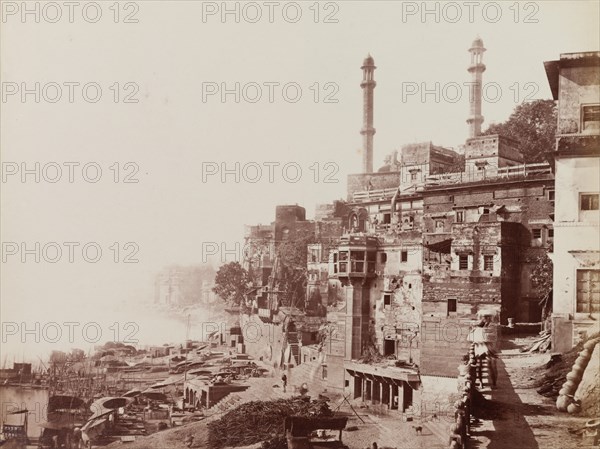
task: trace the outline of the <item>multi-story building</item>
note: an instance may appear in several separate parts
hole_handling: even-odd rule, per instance
[[[548,163],[525,164],[518,143],[502,135],[481,135],[481,82],[483,70],[483,41],[479,38],[472,43],[470,72],[473,78],[467,140],[458,150],[428,143],[407,144],[387,158],[384,166],[373,172],[373,134],[374,59],[370,56],[363,62],[363,173],[348,175],[347,201],[318,207],[315,221],[305,220],[304,210],[295,205],[278,208],[276,220],[270,227],[254,227],[249,240],[263,240],[269,250],[254,258],[269,273],[262,276],[264,286],[277,276],[277,245],[306,231],[330,240],[315,240],[307,247],[307,308],[328,307],[319,332],[325,338],[317,349],[304,355],[322,364],[322,377],[331,389],[346,389],[352,398],[368,401],[402,412],[417,404],[429,388],[457,375],[457,364],[468,347],[467,334],[479,312],[495,315],[495,326],[512,322],[540,322],[542,293],[532,281],[532,273],[541,259],[554,252],[554,347],[559,351],[576,343],[576,334],[599,322],[598,202],[600,187],[597,174],[600,166],[598,147],[600,128],[598,53],[566,55],[546,65],[554,97],[559,100],[559,132],[553,165]],[[268,292],[261,303],[272,317],[278,292]],[[292,335],[304,327],[296,311],[288,313],[296,323]],[[281,336],[279,354],[293,353],[283,347],[287,337]],[[314,339],[314,322],[303,334]]]
[[[346,232],[330,259],[330,278],[340,282],[337,300],[328,310],[328,321],[336,326],[325,346],[328,382],[333,387],[350,389],[353,397],[373,401],[404,410],[424,392],[419,385],[444,377],[456,377],[456,365],[468,347],[467,334],[479,311],[495,313],[497,323],[507,324],[508,320],[537,322],[541,320],[540,294],[530,280],[530,273],[540,255],[547,254],[553,240],[554,182],[549,163],[525,164],[517,142],[503,136],[481,136],[481,94],[476,85],[481,83],[483,44],[480,38],[471,45],[472,61],[469,71],[475,78],[469,118],[469,135],[461,152],[428,142],[404,145],[399,153],[393,153],[379,171],[349,175]],[[373,129],[372,113],[364,113],[364,129]],[[373,90],[365,96],[365,109],[372,111]],[[364,154],[372,158],[372,140]],[[374,64],[371,57],[369,65],[363,64],[363,72]],[[372,73],[364,73],[363,78],[373,79]],[[369,160],[363,163],[364,168],[372,166]]]
[[[328,264],[330,248],[342,233],[342,216],[347,216],[347,210],[342,202],[317,207],[315,220],[307,220],[305,209],[297,205],[281,205],[276,207],[275,220],[269,225],[247,226],[243,265],[250,273],[253,285],[248,293],[248,302],[253,305],[239,318],[243,329],[260,329],[259,336],[250,340],[246,338],[246,347],[249,352],[280,367],[291,367],[301,363],[300,346],[318,343],[319,329],[324,322],[327,304],[332,300],[329,285],[335,282],[328,279]],[[305,283],[292,291],[287,278],[301,274]]]
[[[555,223],[554,248],[552,259],[554,264],[553,291],[553,348],[557,351],[568,350],[587,334],[598,332],[600,328],[600,214],[599,210],[600,178],[600,52],[595,52],[561,54],[558,60],[544,63],[554,100],[558,100],[558,121],[554,161],[555,183]]]
[[[327,261],[331,242],[336,240],[342,233],[342,223],[341,216],[348,215],[344,205],[339,202],[329,206],[320,206],[317,211],[318,219],[307,221],[305,208],[297,205],[281,205],[276,207],[275,220],[269,225],[247,226],[245,240],[243,265],[250,273],[254,287],[250,299],[255,299],[259,314],[268,320],[282,303],[311,311],[327,304],[327,279],[321,274]],[[284,295],[291,295],[282,285],[286,270],[292,269],[291,265],[308,267],[308,293],[302,295],[307,304],[292,304],[290,299]],[[311,246],[298,248],[297,242],[305,242]],[[305,266],[308,260],[311,265]]]

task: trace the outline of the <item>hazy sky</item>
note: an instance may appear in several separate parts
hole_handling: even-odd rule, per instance
[[[224,242],[232,250],[234,241],[243,241],[243,224],[271,223],[276,204],[302,204],[312,218],[315,204],[345,197],[345,176],[360,171],[362,111],[361,62],[370,51],[375,60],[375,168],[380,166],[385,155],[410,142],[429,140],[453,148],[463,143],[467,133],[469,46],[478,33],[486,45],[484,83],[492,83],[483,104],[484,126],[507,118],[515,105],[527,99],[551,98],[542,62],[558,58],[560,53],[599,50],[598,1],[490,2],[426,3],[430,13],[423,16],[423,2],[360,1],[320,2],[227,3],[229,9],[239,8],[239,24],[234,13],[221,17],[222,2],[168,1],[111,2],[77,2],[72,12],[62,1],[50,6],[27,1],[28,8],[41,12],[21,15],[22,2],[4,2],[1,40],[3,181],[2,186],[2,321],[46,321],[51,318],[85,321],[125,300],[152,299],[152,274],[163,265],[201,263],[203,242]],[[231,173],[224,184],[218,174],[203,179],[203,171],[225,166],[235,171],[235,162],[240,162],[239,183]],[[97,246],[103,250],[98,263],[85,261],[81,248],[91,241],[87,258],[94,259]],[[31,170],[39,163],[40,183],[33,173],[21,181],[22,162]],[[134,251],[137,263],[123,263],[123,257]],[[33,251],[21,262],[22,242]],[[73,242],[73,264],[64,242]],[[48,182],[57,176],[56,166],[62,167],[62,176],[56,183]],[[85,181],[96,177],[96,167],[103,169],[97,183]],[[39,263],[35,263],[35,242],[40,242]],[[223,99],[215,89],[232,91]],[[66,163],[73,163],[73,183]],[[274,183],[268,182],[270,162]],[[123,183],[126,175],[138,183]],[[34,92],[21,97],[23,88]],[[235,102],[236,82],[240,99]],[[421,89],[431,92],[422,99]]]

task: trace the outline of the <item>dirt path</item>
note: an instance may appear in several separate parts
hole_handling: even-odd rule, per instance
[[[473,427],[469,449],[567,449],[583,447],[581,438],[568,430],[582,428],[588,418],[576,417],[558,411],[553,400],[543,397],[536,392],[536,385],[543,373],[543,367],[550,358],[550,354],[538,354],[520,353],[519,348],[528,341],[515,343],[514,339],[501,353],[498,363],[498,387],[493,390],[484,388],[482,392],[490,399],[488,415]],[[402,449],[432,448],[443,448],[447,446],[425,429],[421,436],[416,435],[411,424],[390,416],[375,416],[361,409],[357,410],[366,423],[361,422],[351,411],[341,409],[350,416],[348,426],[355,426],[357,430],[344,433],[344,442],[352,449],[362,449],[377,441],[380,448],[387,447]],[[131,449],[185,449],[184,439],[189,435],[194,435],[194,448],[207,448],[208,432],[206,422],[197,422],[175,429],[164,430],[126,446]]]
[[[582,447],[581,437],[570,433],[569,429],[582,428],[587,418],[574,417],[558,411],[553,400],[543,397],[536,392],[535,384],[543,370],[539,370],[550,358],[550,354],[535,354],[521,353],[516,349],[502,351],[498,364],[498,387],[493,390],[483,390],[484,395],[491,398],[491,419],[482,421],[473,431],[472,448],[499,449],[566,449]]]

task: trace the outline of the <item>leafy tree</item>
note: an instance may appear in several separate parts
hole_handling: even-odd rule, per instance
[[[231,262],[221,266],[217,272],[215,279],[215,285],[212,290],[225,301],[238,306],[244,304],[245,294],[250,286],[250,278],[248,272],[243,268],[239,262]]]
[[[534,258],[534,265],[531,274],[531,280],[532,284],[536,289],[541,299],[540,304],[542,307],[542,319],[544,320],[549,317],[552,310],[552,295],[553,273],[553,265],[552,261],[545,252]]]
[[[546,153],[553,150],[555,145],[555,138],[557,123],[557,114],[555,102],[551,100],[536,100],[523,103],[517,106],[506,122],[497,124],[493,123],[481,134],[486,135],[498,134],[512,139],[518,142],[526,163],[544,162]]]

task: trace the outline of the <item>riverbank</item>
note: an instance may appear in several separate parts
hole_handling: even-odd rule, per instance
[[[481,391],[487,399],[486,416],[472,426],[471,446],[480,449],[569,449],[583,447],[581,435],[574,431],[583,427],[588,417],[570,415],[557,411],[555,400],[540,395],[537,391],[546,366],[551,357],[550,353],[533,353],[519,352],[536,337],[515,339],[509,337],[504,340],[498,363],[498,387],[492,390],[488,384]],[[434,434],[435,426],[424,425],[418,434],[415,428],[421,422],[405,422],[396,416],[381,415],[355,402],[353,411],[345,402],[338,408],[338,403],[332,401],[330,407],[348,418],[348,424],[343,439],[350,449],[363,449],[377,441],[379,448],[418,449],[441,449],[447,447],[447,442],[438,434]],[[202,421],[186,425],[180,428],[168,429],[140,439],[127,447],[134,449],[163,448],[183,449],[188,447],[185,442],[192,435],[194,439],[193,448],[208,448],[208,422],[218,417],[209,417]],[[276,379],[262,379],[255,382],[265,384],[258,393],[266,400],[281,396],[282,392],[270,385]]]

